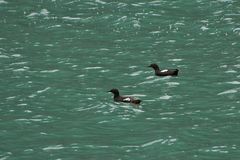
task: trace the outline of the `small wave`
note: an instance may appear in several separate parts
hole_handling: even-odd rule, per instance
[[[63,145],[54,145],[50,146],[43,148],[44,151],[55,150],[59,150],[64,148]]]
[[[6,98],[7,100],[11,100],[16,98],[16,96],[11,96]]]
[[[30,119],[26,119],[22,118],[24,119],[16,119],[16,121],[31,122],[29,121],[36,122],[41,122],[43,120],[39,118]]]
[[[137,71],[135,72],[130,74],[130,76],[136,76],[140,75],[143,71]]]
[[[5,156],[0,158],[0,160],[7,160],[10,156]],[[1,1],[0,1],[1,2]],[[1,3],[0,3],[1,4]]]
[[[238,65],[234,65],[234,67],[239,68],[240,68],[240,64],[236,64]]]
[[[21,57],[21,55],[19,54],[13,54],[12,57]]]
[[[0,0],[0,4],[6,4],[9,3],[3,0]]]
[[[38,90],[37,93],[41,93],[45,92],[51,88],[49,87],[46,88],[42,90]]]
[[[237,71],[230,69],[232,70],[225,71],[225,73],[237,73]]]
[[[80,77],[85,77],[85,75],[78,75],[77,77],[82,78]]]
[[[136,106],[134,109],[134,106],[126,104],[127,105],[121,105],[118,107],[123,108],[130,110],[131,110],[138,113],[139,112],[145,112],[139,108],[141,107],[136,108]]]
[[[42,9],[40,12],[40,16],[41,15],[47,16],[49,13],[50,12],[46,9]]]
[[[94,109],[100,107],[98,106],[95,106],[86,108],[81,107],[74,110],[81,112],[82,111],[84,111]]]
[[[162,96],[158,98],[162,100],[167,100],[171,98],[172,98],[172,96],[166,95]]]
[[[240,88],[235,88],[237,89],[233,89],[222,92],[221,92],[216,95],[220,95],[231,94],[237,93]]]
[[[10,64],[12,65],[24,65],[28,63],[29,62],[16,62],[14,63]]]
[[[72,17],[66,16],[68,17],[62,17],[62,19],[69,20],[82,20],[82,18],[78,17]]]
[[[161,142],[161,144],[169,143],[168,144],[168,145],[172,145],[173,143],[177,141],[177,140],[178,139],[174,138],[169,137],[169,139],[165,139],[164,141],[164,139],[160,139],[154,140],[150,142],[146,143],[140,146],[142,147],[146,147],[154,144],[157,143]]]
[[[146,95],[142,94],[132,94],[128,96],[139,97],[146,97]]]
[[[54,69],[52,70],[47,70],[39,71],[42,73],[52,73],[60,71],[58,69]]]
[[[176,43],[176,40],[167,40],[169,41],[165,41],[168,43]]]
[[[240,28],[236,28],[232,30],[234,31],[232,32],[240,32]]]
[[[169,59],[168,61],[178,62],[184,60],[182,59]]]
[[[45,88],[46,89],[36,91],[36,93],[34,93],[27,97],[32,98],[33,98],[37,96],[37,95],[42,93],[45,92],[51,88],[49,87]]]
[[[170,86],[175,86],[181,84],[177,82],[167,82],[166,84]]]
[[[60,25],[52,25],[54,26],[49,26],[48,29],[51,28],[58,28],[62,26]]]
[[[240,83],[239,81],[233,81],[231,82],[225,82],[229,84],[239,85]]]
[[[17,106],[27,106],[29,104],[25,103],[19,103],[21,104],[17,104]]]
[[[104,70],[102,70],[99,72],[105,73],[111,71],[108,69]]]
[[[141,26],[139,21],[137,20],[133,20],[133,27],[136,28],[140,28]]]
[[[105,120],[103,121],[98,122],[98,124],[106,123],[110,122]]]
[[[160,78],[158,79],[149,80],[139,83],[139,85],[146,84],[151,84],[155,82],[162,80]]]
[[[87,67],[83,69],[89,70],[98,69],[102,69],[102,67]]]
[[[141,147],[146,147],[152,145],[156,143],[162,142],[164,140],[162,139],[159,139],[152,141],[141,145]]]
[[[203,31],[209,30],[209,28],[205,26],[202,26],[200,29]]]
[[[138,67],[136,66],[129,66],[130,69],[134,69]]]
[[[39,16],[48,16],[49,12],[47,9],[43,9],[41,10],[39,11],[41,12],[35,12],[31,13],[28,15],[26,16],[29,18],[33,18]]]
[[[177,113],[175,112],[165,112],[163,113],[158,114],[160,115],[172,115]]]
[[[154,31],[150,32],[150,34],[160,34],[162,32],[160,31]]]
[[[231,0],[217,0],[220,2],[234,2]]]
[[[24,67],[22,68],[12,70],[15,72],[21,72],[26,71],[30,68],[28,67]]]
[[[0,55],[0,58],[9,58],[9,56],[4,55]]]
[[[95,0],[96,3],[105,4],[106,4],[108,3],[101,0]]]
[[[209,149],[203,149],[205,150],[201,149],[199,150],[201,151],[208,152],[212,152],[225,153],[229,153],[229,151],[225,150],[229,147],[225,146],[214,146]]]
[[[111,146],[102,146],[90,145],[86,145],[86,147],[93,148],[109,148]]]
[[[162,5],[162,2],[164,1],[156,0],[154,1],[149,2],[150,5],[157,6]]]

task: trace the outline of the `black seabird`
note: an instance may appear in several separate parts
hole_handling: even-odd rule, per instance
[[[176,69],[168,69],[160,70],[157,64],[152,64],[149,66],[147,66],[153,68],[155,71],[155,75],[160,76],[177,76],[178,75],[178,71],[180,70]]]
[[[114,94],[114,101],[117,102],[122,102],[126,103],[139,104],[141,103],[141,100],[134,99],[133,97],[125,96],[120,96],[118,89],[114,89],[116,88],[112,89],[109,91],[107,92],[110,92]]]

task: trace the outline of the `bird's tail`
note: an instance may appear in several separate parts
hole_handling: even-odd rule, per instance
[[[132,103],[135,104],[140,104],[141,102],[141,100],[133,100]]]

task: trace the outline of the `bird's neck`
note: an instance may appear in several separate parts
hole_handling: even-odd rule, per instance
[[[114,93],[114,98],[115,98],[119,97],[119,93]]]
[[[158,66],[154,66],[154,68],[152,68],[156,71],[159,71],[160,70]]]
[[[155,72],[156,73],[160,71],[160,69],[158,68],[154,68]]]

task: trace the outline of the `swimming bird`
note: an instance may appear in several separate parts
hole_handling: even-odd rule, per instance
[[[176,69],[168,69],[160,70],[157,64],[152,64],[149,66],[147,66],[153,68],[155,71],[155,75],[160,76],[177,76],[178,75],[178,71],[180,70]]]
[[[114,89],[112,89],[109,91],[107,92],[110,92],[114,94],[114,101],[117,102],[122,102],[126,103],[139,104],[141,103],[141,100],[134,99],[133,97],[127,96],[120,96],[118,89],[112,88]]]

